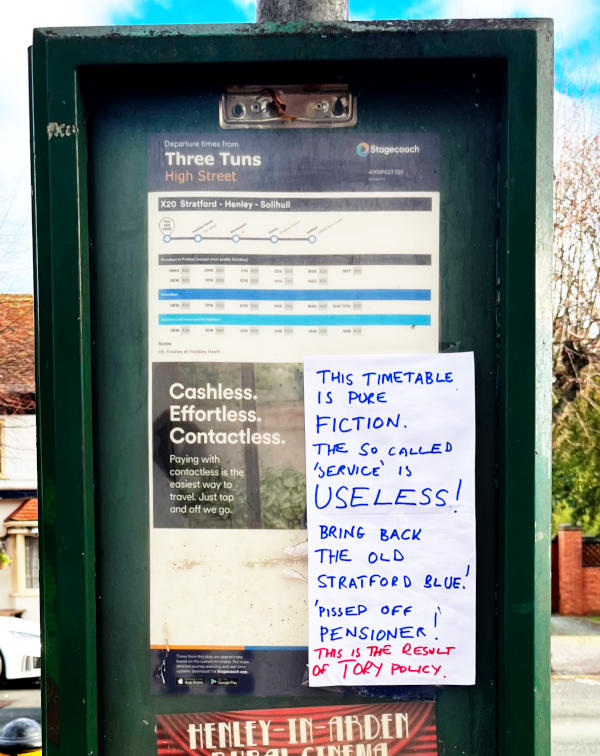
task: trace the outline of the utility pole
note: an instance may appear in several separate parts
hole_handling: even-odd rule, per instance
[[[320,21],[348,21],[348,0],[257,0],[256,22]]]

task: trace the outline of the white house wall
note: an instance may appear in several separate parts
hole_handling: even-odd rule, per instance
[[[36,451],[36,420],[35,415],[14,415],[0,417],[0,454],[2,454],[2,470],[0,474],[0,497],[3,490],[33,490],[37,488]]]

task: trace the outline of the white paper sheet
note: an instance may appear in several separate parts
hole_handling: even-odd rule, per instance
[[[306,436],[309,575],[309,660],[311,685],[469,685],[475,683],[475,547],[474,458],[475,451],[474,370],[472,352],[456,354],[306,357],[304,374]]]

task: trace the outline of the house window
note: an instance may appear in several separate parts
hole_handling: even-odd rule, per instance
[[[39,589],[39,563],[38,540],[37,536],[23,529],[15,531],[12,527],[9,531],[11,541],[10,554],[12,558],[12,568],[13,596],[31,596],[38,595]]]
[[[38,538],[33,536],[27,536],[24,538],[25,550],[25,581],[27,590],[38,590],[39,578],[39,545]]]

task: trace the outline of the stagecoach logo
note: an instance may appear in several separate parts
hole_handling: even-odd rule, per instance
[[[416,154],[420,153],[420,147],[418,144],[406,145],[383,145],[369,144],[365,142],[362,142],[356,145],[356,152],[359,156],[364,157],[368,156],[381,155],[386,157],[390,155],[395,155]]]

